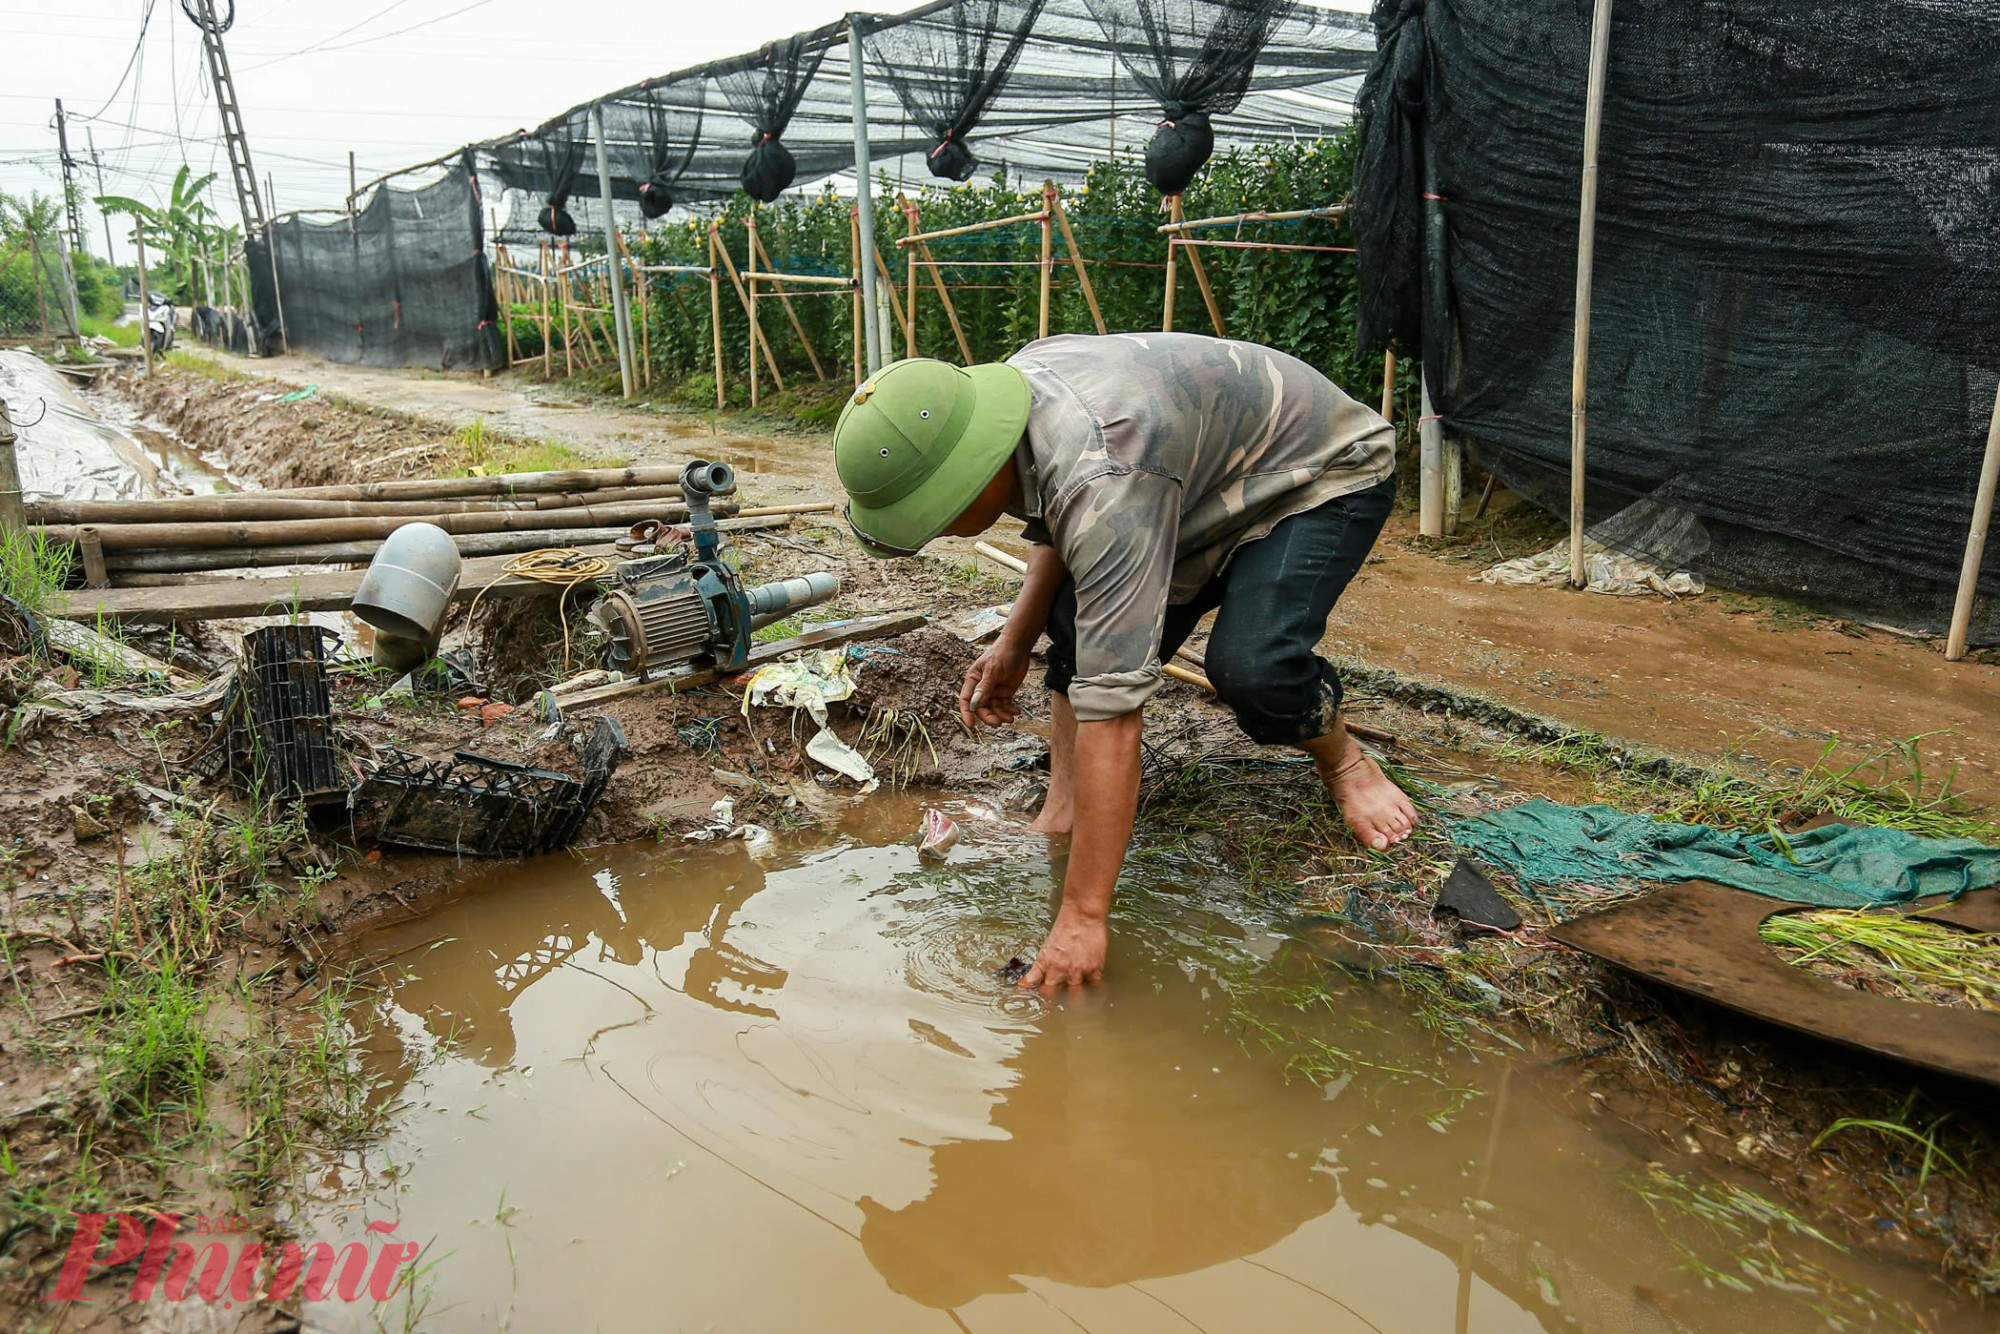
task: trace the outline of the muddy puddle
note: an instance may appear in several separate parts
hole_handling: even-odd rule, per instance
[[[1034,949],[1059,872],[1045,843],[951,803],[968,834],[944,866],[922,866],[912,845],[919,806],[896,798],[853,808],[834,827],[780,834],[756,855],[742,842],[631,845],[471,872],[452,904],[359,942],[372,976],[351,1009],[391,1132],[369,1151],[327,1166],[296,1227],[315,1238],[358,1238],[372,1221],[425,1244],[423,1278],[387,1311],[330,1302],[315,1308],[314,1328],[459,1330],[1030,1331],[1694,1331],[1991,1328],[1916,1269],[1851,1256],[1718,1184],[1554,1112],[1547,1083],[1564,1077],[1531,1053],[1481,1059],[1425,1030],[1407,999],[1301,949],[1286,904],[1249,902],[1229,884],[1164,854],[1140,857],[1117,910],[1108,987],[1047,1002],[1012,991],[994,970]]]

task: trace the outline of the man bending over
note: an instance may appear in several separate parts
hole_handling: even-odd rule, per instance
[[[1023,519],[1032,548],[1026,580],[998,641],[969,669],[960,698],[965,722],[1011,723],[1032,647],[1047,630],[1052,782],[1034,830],[1073,835],[1061,906],[1023,987],[1073,986],[1102,979],[1112,895],[1133,828],[1140,777],[1142,705],[1163,685],[1162,668],[1207,612],[1217,612],[1205,655],[1208,677],[1251,741],[1294,746],[1308,754],[1356,838],[1378,850],[1405,839],[1416,822],[1415,807],[1346,733],[1340,679],[1315,650],[1331,610],[1377,539],[1395,497],[1393,427],[1304,362],[1265,346],[1183,333],[1053,337],[1030,344],[1005,363],[959,368],[927,358],[894,363],[859,387],[839,416],[834,442],[837,471],[850,500],[847,519],[864,547],[879,557],[910,556],[939,535],[976,536],[1007,514]]]

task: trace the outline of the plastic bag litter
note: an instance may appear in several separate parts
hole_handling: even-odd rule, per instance
[[[874,778],[874,770],[868,760],[833,733],[827,724],[827,704],[849,698],[856,690],[846,655],[840,648],[809,653],[761,667],[750,678],[742,705],[745,716],[753,706],[777,706],[805,710],[820,730],[805,746],[806,754],[821,765],[864,784]]]
[[[1645,561],[1610,550],[1602,543],[1588,538],[1584,543],[1586,591],[1613,596],[1659,595],[1671,598],[1702,595],[1705,591],[1705,582],[1691,571],[1680,570],[1669,573]],[[1545,551],[1501,563],[1470,577],[1474,581],[1498,585],[1560,585],[1569,582],[1570,549],[1567,540]]]
[[[934,808],[927,808],[924,812],[920,826],[919,856],[929,858],[943,858],[958,840],[960,833],[959,826],[941,811]]]

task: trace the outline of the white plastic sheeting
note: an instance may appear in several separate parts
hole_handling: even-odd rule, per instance
[[[146,479],[159,469],[122,430],[101,420],[62,375],[32,353],[0,349],[0,394],[17,435],[17,457],[24,495],[29,499],[119,500],[145,498],[152,494]]]

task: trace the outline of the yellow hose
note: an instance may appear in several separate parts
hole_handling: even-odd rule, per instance
[[[578,585],[595,581],[612,573],[616,563],[607,557],[590,555],[576,549],[558,548],[537,550],[518,555],[506,563],[500,575],[479,590],[468,610],[468,625],[484,593],[503,579],[511,576],[559,586],[562,590],[558,605],[558,617],[563,630],[565,675],[570,670],[571,642],[566,615],[566,601],[569,594]]]

